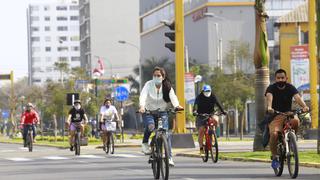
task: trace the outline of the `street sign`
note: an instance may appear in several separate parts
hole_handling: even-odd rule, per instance
[[[122,86],[118,86],[115,90],[116,95],[115,96],[117,101],[124,101],[128,99],[129,97],[129,91],[127,90],[128,89]]]
[[[11,79],[11,75],[9,74],[0,74],[0,80],[10,80]]]
[[[0,113],[2,113],[2,118],[4,119],[8,119],[10,115],[10,114],[9,110],[4,110]]]
[[[67,93],[67,105],[71,105],[72,106],[74,101],[77,100],[79,100],[79,93]]]

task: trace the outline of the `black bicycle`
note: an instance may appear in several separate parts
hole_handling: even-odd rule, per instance
[[[26,138],[24,143],[28,148],[29,152],[32,152],[33,148],[33,133],[32,126],[34,125],[26,125],[28,129]]]
[[[74,124],[76,128],[76,132],[74,137],[74,141],[75,155],[80,155],[81,138],[81,123],[74,123]]]
[[[169,179],[169,152],[167,138],[167,131],[164,127],[164,122],[161,115],[165,113],[167,114],[170,113],[177,113],[178,111],[182,111],[183,109],[180,110],[176,109],[169,109],[165,111],[161,111],[158,109],[159,110],[151,111],[146,111],[145,114],[153,115],[154,116],[155,124],[154,134],[151,141],[150,145],[151,147],[151,151],[148,162],[151,166],[153,173],[155,179],[159,179],[161,174],[162,179],[167,180]]]
[[[284,127],[282,132],[278,132],[277,150],[277,154],[279,158],[279,162],[280,164],[279,168],[275,168],[273,169],[276,176],[281,176],[283,172],[284,164],[285,160],[287,162],[289,174],[292,179],[296,178],[298,176],[299,168],[299,164],[298,149],[296,141],[296,136],[295,131],[292,127],[290,121],[290,120],[294,118],[294,115],[299,115],[304,113],[306,113],[299,109],[298,109],[297,110],[293,110],[286,113],[284,113],[276,111],[275,113],[281,115],[285,115],[286,119],[284,123]]]

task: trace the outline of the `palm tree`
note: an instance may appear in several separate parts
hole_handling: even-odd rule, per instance
[[[63,78],[63,73],[67,73],[69,70],[69,65],[66,61],[62,60],[59,60],[59,62],[55,62],[54,65],[55,69],[59,71],[60,73],[60,79],[62,86],[64,81]]]
[[[263,119],[266,108],[266,104],[264,94],[265,91],[270,82],[269,77],[269,51],[267,41],[268,43],[266,24],[267,15],[265,9],[265,0],[256,0],[255,3],[256,30],[255,44],[254,55],[254,63],[256,71],[255,92],[256,116],[257,125],[256,126],[256,133],[255,133],[253,149],[255,151],[263,150],[262,141],[262,133],[258,126],[258,125]]]

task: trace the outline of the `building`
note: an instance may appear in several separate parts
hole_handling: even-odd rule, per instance
[[[97,63],[98,59],[104,60],[105,68],[104,76],[107,77],[115,76],[120,77],[124,77],[133,74],[133,68],[139,64],[140,50],[139,23],[139,0],[80,0],[80,35],[81,66],[86,69],[88,75],[92,76],[92,70],[98,66]],[[122,45],[119,41],[123,42]]]
[[[54,66],[55,62],[65,62],[69,64],[69,68],[77,67],[80,66],[80,53],[79,30],[79,17],[78,0],[66,0],[64,1],[60,1],[56,3],[46,4],[30,4],[27,10],[28,45],[28,68],[29,84],[42,85],[50,81],[61,81],[60,73]],[[63,74],[65,78],[68,78],[68,74]]]
[[[255,35],[254,0],[235,0],[231,1],[223,0],[185,0],[184,4],[185,14],[185,44],[188,48],[189,58],[195,59],[197,63],[210,65],[212,67],[222,67],[226,73],[230,73],[239,68],[249,73],[254,72],[254,67],[252,62],[252,58],[242,59],[234,56],[235,59],[231,63],[227,61],[226,53],[230,53],[231,46],[230,41],[236,41],[249,44],[249,48],[250,54],[253,54]],[[153,57],[160,59],[167,58],[174,60],[174,54],[164,47],[164,43],[171,41],[163,35],[170,30],[160,22],[163,20],[173,20],[174,16],[174,2],[171,0],[156,1],[152,4],[146,0],[142,0],[140,7],[141,17],[140,15],[141,31],[141,47],[144,60]],[[236,67],[233,63],[236,62]]]

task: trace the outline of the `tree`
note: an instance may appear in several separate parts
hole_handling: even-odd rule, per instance
[[[255,7],[256,29],[255,41],[254,58],[254,63],[256,71],[255,90],[256,117],[257,126],[256,127],[256,133],[255,133],[253,149],[255,151],[263,150],[262,141],[262,132],[259,128],[258,125],[263,119],[266,107],[266,101],[265,103],[264,93],[266,89],[269,84],[269,54],[267,33],[266,24],[267,15],[265,9],[265,0],[255,0]]]
[[[60,61],[54,63],[55,70],[58,70],[60,73],[60,79],[62,86],[64,82],[64,78],[63,74],[65,73],[68,73],[69,69],[69,65],[66,61],[62,60],[58,60]]]

